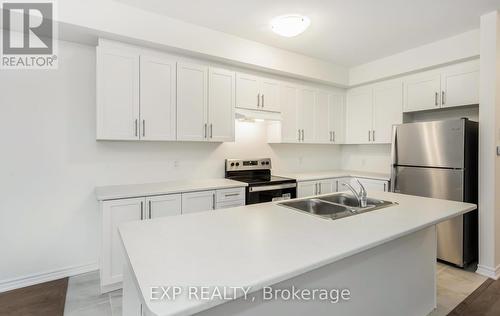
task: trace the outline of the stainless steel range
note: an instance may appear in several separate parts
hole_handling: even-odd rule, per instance
[[[296,194],[297,184],[295,179],[273,176],[271,173],[271,158],[265,158],[263,159],[251,159],[247,160],[241,159],[227,159],[225,165],[225,177],[237,181],[248,183],[246,190],[246,204],[253,204],[281,200],[296,198]]]

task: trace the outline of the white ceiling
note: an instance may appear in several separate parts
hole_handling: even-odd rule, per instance
[[[479,28],[479,16],[500,7],[500,0],[181,0],[117,0],[143,9],[153,11],[181,20],[263,43],[325,60],[345,66],[357,65],[409,49],[473,29]],[[299,13],[311,17],[311,26],[305,33],[293,38],[283,38],[270,31],[269,24],[272,17],[288,13]]]

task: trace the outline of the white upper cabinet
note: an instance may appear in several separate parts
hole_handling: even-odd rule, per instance
[[[271,79],[241,73],[236,73],[236,107],[241,108],[255,110],[260,110],[278,112],[280,111],[280,86],[279,82]]]
[[[139,54],[123,50],[101,47],[97,47],[97,108],[96,112],[97,118],[97,139],[116,140],[139,140],[140,103],[139,98],[139,67],[140,59]]]
[[[450,66],[445,68],[442,73],[442,81],[441,86],[442,90],[441,103],[441,107],[451,107],[475,104],[479,104],[479,61],[476,60]]]
[[[176,61],[168,57],[141,55],[140,60],[140,117],[141,121],[140,128],[140,139],[145,140],[176,140]]]
[[[313,114],[314,112],[314,127],[315,143],[329,143],[333,141],[333,136],[332,131],[330,128],[329,102],[329,93],[322,91],[317,91],[315,95],[315,100]]]
[[[235,107],[235,72],[217,68],[209,68],[209,96],[208,113],[209,133],[208,138],[212,141],[225,142],[234,141],[234,125],[235,115],[234,111]]]
[[[409,112],[467,105],[479,104],[479,60],[473,60],[438,69],[413,75],[405,79],[404,88],[404,111]]]
[[[403,117],[402,103],[403,85],[401,80],[392,80],[348,91],[346,111],[347,136],[346,143],[355,144],[391,143],[392,137],[392,127],[397,124],[401,124]]]
[[[439,108],[440,104],[441,82],[440,74],[433,71],[430,72],[420,73],[405,80],[404,87],[404,111],[407,112],[434,109]]]
[[[298,99],[298,126],[300,130],[301,137],[300,138],[301,142],[310,143],[314,143],[315,139],[314,129],[315,123],[314,109],[315,99],[315,90],[307,87],[299,88]]]
[[[282,87],[281,92],[281,100],[283,101],[283,105],[281,108],[282,113],[281,130],[281,141],[287,143],[294,143],[299,142],[301,136],[298,125],[298,96],[299,88],[293,85],[284,83]]]
[[[391,143],[393,126],[403,122],[403,83],[399,80],[395,80],[375,85],[373,89],[373,129],[371,137],[371,141],[374,143]]]
[[[263,78],[261,81],[261,109],[267,111],[280,112],[280,86],[279,82],[271,79]]]
[[[331,137],[329,133],[329,135],[332,143],[339,144],[344,143],[345,131],[345,99],[344,95],[338,94],[329,94],[328,102],[329,102],[328,114],[329,126],[329,132],[331,132]]]
[[[371,88],[367,87],[350,90],[347,95],[346,116],[346,143],[351,144],[363,144],[370,143],[371,139],[373,116],[373,93]]]
[[[178,63],[177,68],[177,139],[189,141],[203,141],[207,139],[208,135],[207,111],[208,105],[208,67],[200,65],[182,63]]]
[[[181,194],[169,194],[171,195],[166,195],[146,197],[146,213],[145,215],[146,219],[151,219],[169,216],[181,215],[182,211],[182,201]]]

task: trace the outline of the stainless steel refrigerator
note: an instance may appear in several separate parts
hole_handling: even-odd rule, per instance
[[[393,192],[434,198],[468,202],[477,204],[478,188],[478,123],[464,119],[429,122],[402,124],[394,127],[392,146],[392,166],[391,187]],[[477,210],[442,223],[437,226],[438,241],[437,250],[437,258],[461,267],[477,260],[478,248],[478,227]]]

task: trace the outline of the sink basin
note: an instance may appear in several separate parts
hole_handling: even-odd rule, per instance
[[[304,212],[324,218],[333,220],[364,213],[395,205],[397,203],[370,198],[367,199],[367,206],[363,208],[359,207],[358,199],[351,195],[342,193],[340,194],[335,194],[323,196],[317,198],[313,198],[298,200],[294,200],[278,203],[279,205]]]
[[[353,212],[350,208],[344,206],[326,202],[315,198],[312,199],[298,200],[294,201],[290,201],[279,203],[281,205],[288,207],[319,216],[334,219],[350,216],[355,214]]]
[[[343,194],[335,194],[319,197],[320,200],[337,204],[358,208],[360,207],[358,200],[353,195]],[[367,198],[367,208],[372,208],[376,207],[380,208],[394,203],[386,201],[371,198]]]

